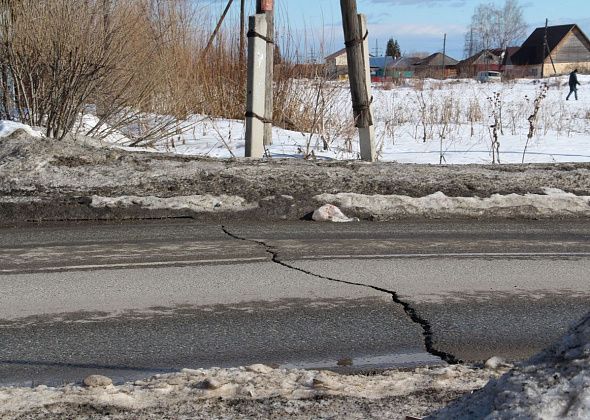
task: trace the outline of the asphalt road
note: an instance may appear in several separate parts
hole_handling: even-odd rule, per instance
[[[145,222],[34,225],[0,228],[0,384],[55,384],[80,380],[89,373],[102,373],[121,381],[186,367],[234,366],[255,363],[269,363],[287,367],[327,367],[346,371],[441,362],[439,355],[477,362],[496,354],[513,359],[525,358],[557,338],[574,321],[590,310],[590,224],[586,221],[468,222],[423,222],[323,224],[307,222],[207,225],[189,219]]]

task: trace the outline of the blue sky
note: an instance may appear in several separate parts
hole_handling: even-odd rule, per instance
[[[469,24],[475,7],[481,3],[493,3],[501,6],[505,1],[449,0],[357,0],[358,11],[367,15],[369,23],[370,43],[371,53],[377,47],[383,53],[387,40],[391,37],[397,39],[403,52],[431,52],[442,51],[443,33],[447,33],[447,54],[458,59],[463,58],[464,35]],[[316,56],[326,55],[343,47],[340,8],[340,0],[275,0],[278,25],[288,25],[296,34],[296,42],[305,44],[307,50],[313,49]],[[577,23],[588,36],[590,36],[590,2],[586,0],[520,0],[520,4],[523,8],[524,19],[531,29],[545,24],[545,18],[549,18],[549,24]]]

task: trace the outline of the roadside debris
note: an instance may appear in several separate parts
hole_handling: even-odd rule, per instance
[[[314,211],[312,216],[312,220],[320,222],[345,222],[358,221],[358,218],[350,218],[344,215],[340,209],[334,205],[330,204],[325,204],[319,208]]]

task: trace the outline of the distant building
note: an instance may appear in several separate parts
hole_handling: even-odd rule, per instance
[[[381,82],[390,79],[410,78],[414,76],[415,70],[414,65],[422,59],[418,57],[402,57],[395,59],[392,57],[375,57],[370,59],[371,75],[372,81],[377,82]]]
[[[458,77],[473,77],[481,71],[501,71],[505,55],[505,51],[502,49],[485,49],[459,62],[456,65]]]
[[[340,50],[326,57],[325,56],[326,69],[328,77],[336,79],[337,78],[347,78],[348,73],[346,47]]]
[[[590,70],[590,41],[576,24],[561,25],[536,28],[517,51],[509,57],[511,63],[505,66],[506,72],[518,73],[523,76],[544,77],[555,74],[565,74],[576,68],[583,70]]]
[[[458,61],[448,56],[441,53],[435,53],[415,63],[413,67],[415,71],[416,76],[421,77],[430,77],[434,78],[447,77],[455,77],[457,74],[457,68]]]

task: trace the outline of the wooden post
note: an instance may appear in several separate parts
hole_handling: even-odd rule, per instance
[[[372,116],[370,110],[370,98],[367,87],[370,83],[370,79],[367,81],[367,73],[364,67],[369,65],[368,60],[368,47],[364,48],[365,52],[363,52],[363,44],[366,38],[367,33],[366,28],[362,33],[359,17],[357,13],[356,0],[340,0],[343,24],[344,37],[347,54],[349,82],[351,91],[353,111],[357,127],[359,128],[361,159],[368,161],[375,161],[375,156],[374,137],[371,136]],[[366,52],[367,58],[364,58]]]
[[[240,0],[240,25],[239,48],[239,63],[240,71],[242,71],[244,62],[245,48],[245,0]]]
[[[206,46],[203,53],[204,57],[208,52],[224,20],[230,8],[230,7],[233,2],[233,0],[229,0],[213,32],[210,37]]]
[[[445,32],[443,40],[442,65],[442,79],[445,79],[446,77],[445,64],[446,46],[446,34]]]
[[[273,108],[274,105],[273,96],[274,62],[275,34],[274,17],[274,0],[257,0],[257,13],[264,13],[266,18],[267,30],[267,42],[266,46],[267,50],[266,63],[266,85],[265,106],[264,119],[265,117],[264,132],[264,145],[267,146],[272,144],[272,130]]]
[[[266,36],[266,18],[264,14],[257,14],[249,18],[248,47],[248,71],[247,94],[246,131],[246,140],[245,157],[262,158],[264,154],[264,146],[263,142],[264,126],[263,120],[265,111],[266,58],[266,41],[259,36]]]

